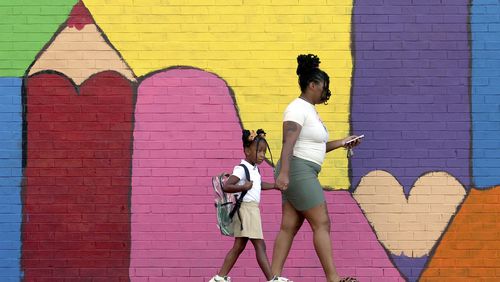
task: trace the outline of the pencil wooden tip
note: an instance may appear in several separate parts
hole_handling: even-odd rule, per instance
[[[95,24],[95,22],[90,12],[81,0],[79,0],[77,4],[75,4],[68,18],[67,22],[67,26],[71,28],[74,27],[78,29],[78,30],[82,30],[86,24]]]

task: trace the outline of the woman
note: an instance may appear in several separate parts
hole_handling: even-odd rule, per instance
[[[301,91],[301,95],[289,104],[284,113],[283,132],[283,143],[280,161],[277,166],[276,173],[276,185],[283,190],[282,194],[283,202],[281,227],[275,242],[272,261],[272,271],[278,278],[274,281],[290,281],[285,278],[279,277],[292,244],[294,237],[306,219],[309,223],[313,232],[313,238],[315,249],[324,270],[328,282],[347,281],[358,281],[352,277],[340,278],[334,266],[330,236],[330,221],[322,187],[319,182],[318,177],[326,153],[341,147],[351,150],[351,148],[358,145],[360,141],[347,142],[357,136],[350,136],[340,140],[328,141],[328,132],[321,120],[315,108],[316,104],[326,103],[329,99],[331,94],[329,87],[329,76],[319,68],[320,61],[317,56],[309,54],[307,55],[299,55],[297,59],[298,63],[297,71]]]

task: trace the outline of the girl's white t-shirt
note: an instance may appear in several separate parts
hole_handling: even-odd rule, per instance
[[[248,190],[243,200],[245,202],[255,202],[260,203],[261,185],[261,176],[258,169],[257,165],[254,166],[245,160],[241,160],[241,164],[245,165],[248,169],[250,174],[250,179],[253,183],[252,188]],[[238,165],[234,167],[232,174],[240,179],[237,185],[243,185],[247,181],[245,172],[243,167]],[[239,196],[241,192],[235,194]]]
[[[329,134],[327,129],[320,118],[314,106],[310,103],[300,98],[297,98],[289,104],[284,113],[284,121],[292,121],[297,123],[302,126],[300,134],[296,142],[293,152],[294,156],[322,165],[326,154],[326,144],[329,138]]]

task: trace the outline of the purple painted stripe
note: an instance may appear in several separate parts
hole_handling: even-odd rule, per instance
[[[353,132],[357,134],[365,134],[366,138],[352,160],[352,183],[355,188],[363,176],[374,170],[385,170],[393,174],[403,184],[406,195],[419,176],[428,171],[446,171],[468,187],[470,183],[470,143],[469,60],[470,56],[467,31],[468,1],[461,0],[451,6],[433,2],[412,6],[411,1],[394,3],[363,0],[356,1],[353,13],[354,49],[355,68],[354,72],[351,119]],[[390,11],[390,16],[376,16],[365,11]]]

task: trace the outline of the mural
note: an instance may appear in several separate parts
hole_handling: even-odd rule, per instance
[[[173,69],[152,74],[142,80],[138,89],[138,96],[135,113],[135,118],[132,191],[132,240],[130,274],[131,281],[141,281],[141,277],[157,276],[164,277],[188,276],[192,269],[201,269],[214,266],[210,255],[204,256],[200,254],[213,250],[207,241],[221,241],[219,234],[207,232],[213,229],[213,207],[205,204],[213,201],[211,191],[204,181],[214,175],[230,168],[242,158],[241,139],[241,125],[232,99],[226,83],[215,75],[194,69]],[[191,242],[192,252],[186,252],[186,245],[179,243],[184,240]],[[198,239],[199,233],[208,235],[202,240]],[[210,277],[213,273],[205,273],[205,277]]]
[[[466,277],[471,280],[481,279],[487,281],[491,281],[498,280],[500,268],[498,262],[498,233],[499,229],[498,218],[500,214],[500,205],[498,205],[500,190],[498,186],[494,189],[482,190],[472,189],[469,195],[448,228],[434,254],[433,258],[428,265],[422,276],[422,281],[438,281],[444,278],[448,280],[460,280]]]
[[[352,112],[351,116],[353,131],[363,133],[367,137],[356,158],[352,160],[353,187],[357,186],[363,176],[372,171],[380,169],[386,170],[395,176],[402,185],[407,196],[410,192],[410,187],[421,175],[431,171],[445,171],[457,179],[468,189],[470,182],[469,166],[470,156],[470,134],[469,71],[469,56],[467,27],[468,2],[464,0],[454,4],[452,8],[443,4],[437,5],[421,5],[390,10],[395,16],[373,16],[365,12],[376,6],[380,9],[390,9],[392,5],[388,3],[381,6],[372,1],[357,1],[353,13],[353,19],[356,30],[353,44],[356,64],[353,80]],[[432,16],[423,16],[422,13],[437,9],[441,12]]]
[[[20,187],[22,176],[22,123],[21,90],[22,80],[14,77],[1,77],[0,82],[0,172],[0,230],[2,235],[0,241],[0,280],[7,281],[12,277],[20,277],[20,271],[19,262],[21,246],[20,233],[22,211]]]
[[[498,263],[500,248],[496,242],[499,232],[499,155],[500,141],[496,32],[498,24],[499,4],[488,1],[425,2],[405,1],[321,1],[313,4],[305,1],[167,1],[56,1],[26,4],[1,3],[0,11],[9,25],[1,30],[12,43],[0,45],[1,76],[0,81],[0,232],[0,281],[54,281],[73,280],[120,281],[205,281],[216,272],[233,241],[220,235],[216,227],[210,176],[229,170],[243,157],[240,141],[242,128],[265,128],[276,162],[281,148],[281,120],[284,107],[299,94],[295,72],[297,53],[318,53],[324,69],[332,76],[333,98],[328,106],[317,106],[334,139],[351,132],[367,136],[350,160],[343,149],[328,157],[321,173],[332,222],[332,235],[335,264],[342,275],[356,276],[362,281],[496,280],[500,277]],[[285,275],[297,281],[323,281],[323,273],[313,248],[311,230],[305,225],[296,238],[285,267]],[[261,205],[264,232],[270,258],[281,217],[281,195],[276,191],[265,191]],[[250,249],[241,256],[231,274],[235,281],[265,281]],[[260,169],[265,179],[272,181],[273,169],[266,165]]]
[[[28,3],[20,3],[14,0],[5,0],[0,3],[0,14],[2,18],[2,27],[0,30],[4,39],[0,44],[0,77],[22,77],[35,56],[51,38],[60,26],[67,18],[69,13],[78,0],[45,0],[31,1]]]
[[[352,1],[340,0],[328,5],[310,5],[303,3],[297,6],[291,6],[286,2],[275,1],[272,5],[259,1],[215,1],[215,5],[202,1],[189,2],[182,1],[156,7],[158,1],[148,0],[124,6],[120,0],[103,1],[99,0],[86,0],[86,5],[107,36],[136,74],[140,76],[172,66],[188,66],[214,73],[224,79],[234,92],[239,115],[246,128],[266,128],[270,138],[270,145],[278,151],[281,146],[281,124],[275,122],[282,119],[282,114],[287,104],[300,93],[295,72],[297,53],[316,50],[323,63],[322,68],[332,76],[331,89],[335,95],[329,107],[318,107],[325,125],[329,128],[332,138],[339,138],[349,133],[349,102],[352,67],[350,41]],[[328,155],[324,168],[330,173],[321,175],[320,179],[325,186],[340,189],[349,189],[348,164],[343,151]],[[309,5],[306,10],[303,5]]]
[[[498,75],[500,51],[496,49],[498,35],[500,31],[495,27],[499,24],[495,20],[500,11],[500,3],[496,3],[489,1],[480,0],[475,2],[471,9],[472,65],[472,109],[473,129],[472,133],[473,139],[473,158],[472,163],[473,169],[474,183],[479,189],[492,187],[500,183],[500,140],[499,136],[500,124],[500,104]]]
[[[378,238],[390,253],[394,262],[409,280],[415,280],[419,276],[431,250],[445,228],[453,214],[465,195],[465,191],[460,183],[448,174],[443,172],[430,173],[419,178],[413,186],[409,197],[405,198],[401,184],[389,173],[384,171],[375,171],[365,175],[353,195],[375,230]]]
[[[26,108],[25,118],[26,126],[26,159],[23,190],[22,264],[25,280],[35,280],[42,277],[64,277],[120,279],[128,278],[130,239],[130,177],[134,98],[131,72],[113,51],[100,34],[83,4],[79,3],[74,8],[65,25],[41,53],[28,72],[24,84]],[[103,58],[101,67],[86,56],[91,54]],[[89,47],[76,39],[83,35],[91,41]],[[88,54],[86,50],[98,50]]]
[[[463,198],[471,183],[470,174],[471,140],[469,88],[470,62],[468,27],[468,1],[463,0],[453,4],[429,2],[425,4],[394,6],[391,2],[355,1],[353,13],[354,34],[353,39],[354,67],[351,115],[352,131],[362,133],[367,137],[352,163],[352,187],[356,189],[354,195],[376,232],[378,237],[391,254],[394,262],[410,281],[417,281],[429,253]]]
[[[222,171],[229,170],[244,157],[241,146],[241,124],[227,83],[212,74],[200,70],[183,68],[162,71],[146,77],[140,82],[135,117],[132,193],[132,242],[130,276],[132,281],[141,281],[146,277],[163,277],[192,276],[211,277],[233,242],[214,232],[213,206],[206,204],[213,201],[211,187],[206,187],[205,180]],[[334,250],[337,255],[336,262],[340,272],[346,275],[354,275],[371,279],[391,279],[395,281],[401,277],[388,258],[358,206],[348,192],[336,193],[329,192],[329,201],[339,208],[332,211]],[[288,270],[294,276],[313,279],[323,275],[313,251],[311,229],[306,231],[290,255],[290,260],[300,262],[300,267]],[[264,192],[262,204],[265,234],[269,244],[274,241],[280,221],[280,193]],[[233,279],[262,278],[262,274],[255,260],[253,251],[248,250],[249,254],[240,259],[231,273]],[[266,166],[260,172],[269,179],[273,174],[271,168]],[[188,248],[182,241],[190,242]],[[199,234],[204,234],[202,240]],[[357,258],[363,256],[363,261]]]

